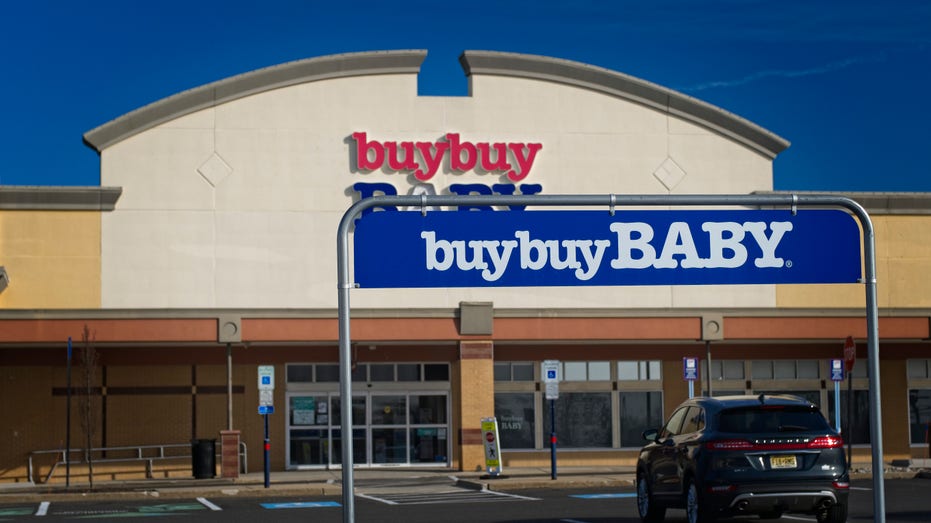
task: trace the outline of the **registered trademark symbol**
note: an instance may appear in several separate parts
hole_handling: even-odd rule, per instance
[[[787,268],[791,268],[793,264],[794,263],[790,260],[787,260],[785,264]]]

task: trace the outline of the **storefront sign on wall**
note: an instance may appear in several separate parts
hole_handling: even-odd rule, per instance
[[[625,211],[612,215],[606,211],[454,212],[372,212],[357,221],[354,239],[356,284],[363,288],[425,287],[659,285],[801,283],[856,283],[861,277],[859,230],[852,216],[837,210],[802,210],[797,212],[770,210],[688,211]]]
[[[531,195],[542,193],[542,184],[525,183],[534,166],[538,153],[543,148],[542,143],[469,141],[462,138],[459,133],[446,133],[442,139],[434,142],[394,141],[372,138],[365,132],[356,132],[351,135],[354,146],[354,169],[362,173],[369,173],[375,171],[412,175],[415,182],[406,188],[399,188],[395,183],[359,181],[351,186],[360,199],[381,195],[435,195],[444,190],[457,195]],[[446,173],[460,175],[469,172],[481,175],[493,175],[500,178],[502,183],[454,183],[437,189],[435,182],[437,174]],[[520,210],[523,208],[512,208],[508,210]],[[466,211],[472,208],[460,208]]]
[[[366,132],[354,132],[352,137],[356,145],[356,166],[363,171],[371,171],[385,168],[390,171],[410,173],[419,181],[428,181],[436,175],[447,158],[450,172],[457,173],[472,171],[494,174],[504,174],[511,182],[519,182],[530,174],[538,151],[543,147],[540,143],[473,142],[461,140],[459,133],[447,133],[444,140],[434,142],[384,141],[369,139]]]

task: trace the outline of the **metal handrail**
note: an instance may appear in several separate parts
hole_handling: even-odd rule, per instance
[[[152,479],[154,462],[178,459],[191,459],[192,444],[187,443],[176,444],[125,446],[91,448],[89,452],[102,456],[94,459],[92,463],[141,462],[145,464],[146,479]],[[34,457],[41,455],[59,455],[41,483],[48,483],[59,465],[65,465],[68,461],[67,457],[68,451],[64,449],[33,450],[28,455],[27,470],[27,479],[29,483],[35,483]],[[88,464],[86,457],[89,450],[76,448],[70,450],[70,463],[75,464]],[[239,444],[240,464],[243,474],[248,473],[248,455],[246,443],[240,440]],[[166,449],[185,449],[190,452],[176,454],[166,453]],[[102,457],[111,454],[119,454],[128,453],[129,455],[117,457]],[[214,451],[218,455],[222,453],[221,446]],[[79,458],[74,460],[74,454]]]

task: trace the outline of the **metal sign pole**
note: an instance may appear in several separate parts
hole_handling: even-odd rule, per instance
[[[586,195],[422,195],[404,196],[376,196],[359,200],[345,212],[339,224],[337,234],[338,305],[339,336],[342,451],[344,523],[354,522],[353,481],[352,469],[351,352],[349,291],[353,286],[349,277],[349,234],[356,219],[369,209],[394,207],[421,208],[425,214],[431,208],[446,206],[517,206],[544,207],[601,206],[613,212],[617,206],[737,206],[788,207],[840,207],[848,210],[859,220],[863,233],[862,244],[864,256],[867,331],[869,357],[870,411],[874,505],[874,522],[885,523],[885,511],[879,367],[878,307],[876,289],[875,239],[873,225],[867,212],[861,205],[847,197],[831,195],[770,194],[748,195],[618,195],[614,194]]]

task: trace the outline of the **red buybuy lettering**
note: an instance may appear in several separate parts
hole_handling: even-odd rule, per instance
[[[356,132],[351,135],[356,143],[356,164],[359,170],[369,171],[387,168],[394,171],[410,171],[419,181],[427,181],[435,176],[447,155],[449,159],[449,168],[452,172],[461,173],[479,168],[489,173],[503,173],[513,182],[518,182],[530,175],[537,152],[543,147],[540,143],[497,143],[461,141],[459,133],[446,133],[445,141],[429,142],[405,142],[369,140],[366,132]]]

